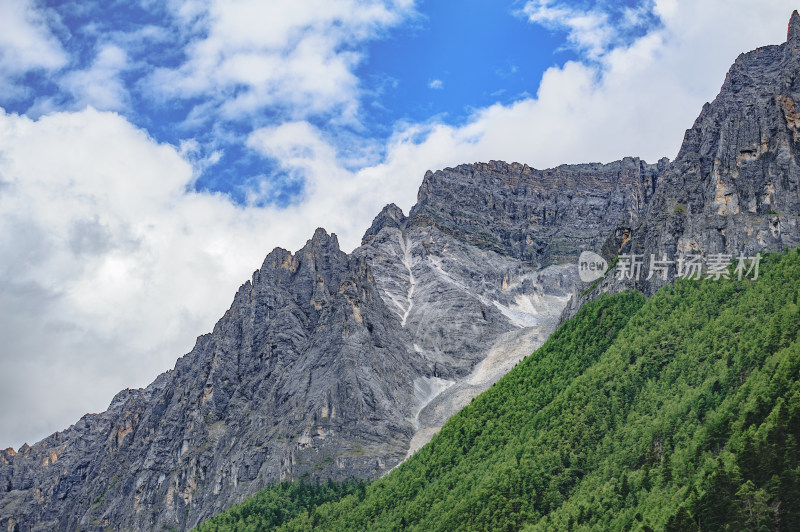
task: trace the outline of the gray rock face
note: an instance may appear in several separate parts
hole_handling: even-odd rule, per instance
[[[455,239],[434,226],[417,225],[413,214],[402,228],[384,227],[372,241],[354,253],[369,260],[377,284],[387,306],[394,310],[402,328],[407,331],[413,350],[432,365],[433,373],[419,376],[413,383],[417,401],[410,417],[416,432],[411,452],[428,441],[445,420],[501,376],[520,359],[541,344],[555,327],[559,311],[563,308],[576,281],[576,269],[573,265],[554,266],[540,272],[535,266]],[[498,344],[506,344],[510,334],[522,337],[517,348],[502,350],[487,362],[487,357]]]
[[[705,105],[691,129],[687,130],[681,149],[674,162],[665,168],[655,192],[638,220],[621,239],[624,228],[609,237],[605,250],[607,256],[632,253],[641,254],[648,262],[650,256],[674,258],[684,254],[723,254],[751,256],[762,251],[797,247],[800,243],[800,15],[795,11],[791,17],[787,43],[763,47],[739,56],[729,71],[719,94],[713,102]],[[616,279],[616,275],[608,275],[590,295],[574,299],[564,316],[572,316],[584,301],[601,293],[635,288],[649,294],[673,279],[677,271],[674,265],[666,281],[660,276],[637,281]]]
[[[411,212],[412,224],[433,224],[443,231],[482,249],[487,249],[540,266],[572,260],[579,251],[602,243],[611,227],[633,223],[654,192],[658,175],[669,163],[665,159],[651,166],[635,157],[608,164],[565,165],[542,171],[523,165],[492,161],[426,174],[418,194],[418,202]],[[477,198],[481,201],[464,201],[464,198]]]
[[[660,247],[670,251],[701,250],[705,252],[738,251],[749,253],[799,244],[797,216],[800,211],[800,130],[800,33],[793,30],[794,40],[779,46],[768,46],[740,56],[729,71],[718,98],[704,108],[694,125],[687,133],[677,158],[665,174],[664,181],[633,236],[631,245],[643,250]],[[792,26],[799,24],[795,14]]]
[[[384,474],[431,437],[444,421],[548,338],[561,316],[600,292],[627,287],[608,275],[589,296],[579,297],[587,285],[577,282],[577,255],[584,249],[602,250],[610,257],[622,251],[734,250],[748,252],[798,243],[798,164],[800,16],[793,16],[786,45],[762,48],[737,59],[718,98],[704,108],[673,164],[663,160],[652,166],[632,157],[614,163],[565,166],[542,171],[515,163],[479,163],[426,173],[415,205],[407,217],[394,205],[386,206],[364,235],[363,245],[348,256],[339,249],[336,237],[320,229],[297,254],[276,248],[235,296],[232,305],[210,334],[199,337],[195,348],[145,389],[121,391],[104,413],[87,415],[71,427],[29,447],[0,451],[0,526],[8,530],[185,530],[274,481],[307,474],[321,478],[374,477]],[[651,292],[657,285],[636,285]]]

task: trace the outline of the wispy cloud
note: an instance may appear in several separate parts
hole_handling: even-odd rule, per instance
[[[150,89],[171,98],[186,99],[211,96],[213,104],[206,119],[236,120],[250,117],[259,110],[270,108],[290,119],[303,119],[317,115],[337,115],[341,121],[357,121],[360,91],[359,81],[353,71],[363,57],[358,46],[402,21],[413,12],[413,1],[346,0],[341,2],[280,0],[267,3],[253,0],[232,3],[218,0],[209,2],[200,11],[195,4],[177,4],[176,15],[199,19],[190,38],[186,61],[176,68],[159,68],[150,79]]]
[[[58,40],[48,29],[47,18],[52,14],[46,10],[36,9],[33,2],[28,0],[6,0],[0,3],[0,91],[9,99],[22,97],[29,93],[29,89],[19,82],[20,78],[30,71],[40,70],[49,72],[60,68],[67,64],[68,56]]]
[[[532,0],[525,5],[522,11],[529,21],[553,29],[565,29],[568,34],[568,40],[591,57],[595,58],[602,54],[613,40],[614,32],[608,21],[608,14],[595,10],[585,11],[573,8],[563,3],[546,0]]]
[[[433,79],[428,83],[428,87],[432,89],[442,89],[444,88],[444,84],[442,80],[440,79]]]
[[[636,39],[651,31],[659,22],[656,12],[656,3],[651,0],[643,0],[638,4],[633,6],[601,0],[587,3],[567,2],[560,0],[529,0],[519,13],[532,23],[540,25],[552,30],[562,31],[566,33],[568,43],[587,58],[595,60],[615,47],[629,45]]]
[[[129,66],[126,51],[111,43],[100,47],[92,63],[85,69],[71,71],[61,78],[60,83],[66,90],[70,92],[74,100],[74,108],[81,109],[90,105],[101,110],[122,110],[128,106],[129,102],[128,88],[124,84],[120,78],[120,74]]]

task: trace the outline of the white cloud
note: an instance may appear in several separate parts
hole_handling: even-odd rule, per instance
[[[580,49],[587,52],[590,58],[595,58],[601,55],[613,41],[615,30],[609,25],[607,13],[597,10],[583,10],[550,0],[532,0],[527,2],[522,11],[531,22],[542,25],[551,29],[566,29],[568,36],[568,40]]]
[[[236,206],[225,195],[191,192],[193,169],[174,147],[157,143],[117,114],[88,110],[54,114],[36,120],[0,112],[0,256],[4,257],[0,277],[0,337],[4,338],[0,370],[2,403],[19,405],[0,419],[3,445],[23,443],[10,438],[37,439],[78,419],[85,412],[103,409],[116,391],[128,386],[144,386],[191,348],[196,335],[209,331],[227,307],[235,290],[260,265],[266,253],[275,245],[297,250],[318,225],[338,229],[346,240],[356,241],[364,227],[354,227],[337,201],[312,202],[284,210]],[[288,126],[271,136],[278,146],[292,148],[304,133]],[[314,155],[323,158],[330,155],[323,144],[311,146]],[[325,184],[320,194],[335,194],[334,188]]]
[[[431,81],[430,81],[428,85],[429,88],[434,89],[443,89],[444,85],[443,81],[439,79],[435,79]]]
[[[217,114],[227,120],[240,119],[266,107],[277,108],[291,118],[303,119],[320,114],[337,114],[342,122],[354,122],[358,113],[359,81],[352,70],[363,59],[357,48],[363,41],[374,38],[413,14],[413,0],[347,0],[332,2],[325,0],[277,0],[269,2],[254,0],[225,1],[214,0],[200,4],[196,2],[175,4],[176,12],[186,20],[197,20],[196,28],[202,34],[189,44],[187,61],[176,69],[160,69],[153,74],[150,85],[153,90],[174,98],[216,95],[207,118]]]
[[[703,103],[714,98],[728,68],[740,53],[766,44],[784,41],[790,11],[778,0],[761,3],[755,13],[746,0],[693,2],[686,0],[659,0],[652,5],[662,24],[627,44],[615,38],[608,40],[570,33],[570,38],[577,42],[609,44],[587,45],[583,59],[550,68],[544,74],[535,97],[522,99],[510,105],[496,105],[478,110],[466,125],[455,127],[435,122],[408,126],[407,140],[391,144],[389,154],[404,152],[415,162],[416,171],[477,160],[498,159],[522,161],[540,168],[566,163],[615,160],[628,155],[640,156],[651,162],[663,156],[675,157],[684,132],[694,121]],[[529,5],[543,9],[544,24],[563,19],[571,32],[581,32],[582,26],[572,22],[582,14],[564,3],[537,2]],[[613,29],[598,29],[598,35],[615,34]],[[603,16],[589,11],[595,21]]]
[[[35,9],[32,0],[4,0],[0,5],[0,88],[4,93],[4,98],[12,98],[24,95],[26,89],[12,81],[19,76],[33,70],[43,70],[48,71],[60,68],[67,63],[68,58],[60,43],[50,32],[47,26],[46,12]]]
[[[100,47],[93,62],[87,69],[72,71],[63,76],[60,84],[73,95],[76,108],[83,108],[89,106],[102,110],[122,110],[127,106],[128,92],[118,75],[128,67],[127,52],[113,44],[107,44]]]

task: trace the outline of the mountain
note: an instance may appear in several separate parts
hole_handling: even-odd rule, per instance
[[[651,193],[660,166],[629,158],[612,164],[565,166],[541,172],[524,165],[495,162],[461,166],[425,175],[417,203],[407,218],[395,205],[386,206],[364,236],[364,244],[349,255],[339,249],[337,239],[320,228],[297,254],[276,248],[238,291],[231,306],[210,334],[199,337],[194,349],[145,389],[120,391],[104,413],[86,415],[74,425],[34,445],[0,452],[0,525],[20,530],[189,528],[269,484],[310,474],[318,478],[376,478],[391,469],[432,436],[442,423],[542,343],[553,330],[577,280],[574,256],[579,247],[604,241],[607,226],[630,223]]]
[[[584,301],[628,286],[608,274],[595,287],[579,283],[577,257],[582,250],[602,251],[609,259],[628,250],[654,250],[674,243],[677,249],[749,251],[781,247],[798,241],[797,123],[791,110],[800,99],[797,88],[800,17],[794,13],[786,44],[757,50],[738,58],[717,99],[704,108],[675,162],[646,163],[633,157],[607,164],[568,165],[546,170],[499,162],[477,163],[425,174],[416,204],[407,216],[395,206],[386,206],[364,235],[363,244],[349,255],[340,250],[335,236],[320,229],[296,254],[277,248],[238,291],[231,306],[210,334],[199,337],[194,349],[145,389],[120,391],[105,413],[86,415],[74,425],[31,446],[0,451],[0,525],[12,530],[187,529],[273,482],[309,475],[315,478],[378,478],[429,440],[445,421],[546,341],[562,317],[573,314]],[[655,283],[640,288],[650,295],[658,287]],[[762,142],[748,152],[754,138]]]
[[[800,529],[800,286],[800,249],[765,256],[759,279],[681,280],[648,298],[636,291],[602,297],[583,306],[575,318],[566,322],[540,348],[450,420],[431,442],[395,470],[361,490],[298,510],[292,519],[280,520],[264,511],[285,488],[267,490],[259,497],[201,524],[197,532],[226,532],[230,530],[339,531],[364,530],[454,531],[487,530],[622,530],[684,532],[707,530],[757,530],[794,531]],[[272,517],[270,527],[261,517]]]

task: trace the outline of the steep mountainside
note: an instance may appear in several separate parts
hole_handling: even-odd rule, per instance
[[[418,202],[407,219],[394,205],[384,208],[353,255],[366,257],[387,306],[394,309],[402,327],[409,332],[412,349],[434,363],[434,374],[414,382],[419,403],[413,419],[416,431],[408,453],[425,444],[446,419],[507,372],[518,361],[543,343],[553,330],[577,280],[575,263],[580,246],[604,241],[609,226],[632,223],[654,186],[659,167],[631,158],[605,165],[575,165],[540,172],[525,165],[491,162],[426,173],[418,195]]]
[[[800,15],[795,11],[790,20],[786,43],[763,47],[739,56],[728,72],[719,94],[713,102],[704,106],[692,128],[687,131],[678,156],[662,173],[661,182],[636,223],[631,228],[620,227],[609,241],[606,252],[609,259],[618,253],[643,255],[644,273],[638,281],[630,279],[619,280],[610,274],[590,296],[574,299],[565,315],[573,315],[585,300],[602,293],[634,288],[650,294],[675,277],[677,265],[671,265],[668,280],[656,274],[648,281],[650,254],[672,260],[684,254],[726,254],[751,256],[764,249],[791,249],[800,244]],[[623,234],[630,235],[627,239],[618,237]]]
[[[357,493],[303,512],[277,530],[402,530],[427,531],[494,530],[616,530],[687,532],[703,530],[799,530],[800,522],[800,249],[792,252],[766,256],[759,280],[682,280],[661,290],[648,300],[638,291],[606,296],[586,305],[549,338],[548,342],[450,420],[433,440],[401,466]],[[248,513],[235,508],[199,527],[201,532],[257,529],[246,526],[260,521],[259,504],[251,504]]]
[[[296,255],[276,248],[242,288],[212,333],[199,338],[194,349],[146,389],[121,391],[105,413],[84,416],[77,424],[30,447],[0,452],[0,525],[24,530],[127,528],[131,529],[188,528],[275,481],[296,478],[305,473],[324,478],[375,478],[398,464],[409,452],[426,442],[444,421],[548,338],[577,280],[574,257],[563,263],[575,248],[553,242],[599,242],[607,226],[630,223],[653,185],[657,168],[631,158],[617,163],[566,167],[540,172],[526,166],[497,163],[467,165],[426,175],[419,202],[408,218],[393,205],[384,209],[364,236],[364,244],[349,256],[340,250],[335,236],[320,229]],[[461,210],[449,212],[456,196]],[[569,193],[562,198],[548,189]]]

